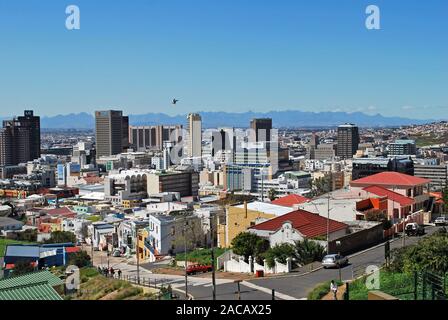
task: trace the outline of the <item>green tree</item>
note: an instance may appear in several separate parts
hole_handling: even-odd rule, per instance
[[[448,273],[448,234],[443,232],[438,232],[426,238],[421,240],[418,244],[408,247],[392,251],[392,256],[390,270],[394,272],[402,272],[411,273],[415,271],[422,271],[424,270],[442,274]]]
[[[311,263],[315,261],[321,261],[323,257],[324,257],[326,253],[326,249],[318,243],[311,240],[305,239],[301,241],[296,241],[294,245],[295,250],[295,254],[296,260],[299,264],[304,265]]]
[[[71,253],[69,256],[69,265],[75,265],[80,268],[86,267],[91,265],[91,259],[90,255],[88,255],[86,251],[78,251],[80,252]]]
[[[445,184],[445,187],[442,191],[442,199],[444,203],[444,213],[448,213],[448,179]]]
[[[50,236],[50,239],[46,240],[45,243],[76,243],[76,236],[74,233],[65,231],[54,231],[56,232],[52,232]]]
[[[295,250],[294,245],[287,243],[282,243],[271,248],[264,253],[264,258],[265,256],[267,267],[271,268],[275,266],[275,261],[276,259],[281,263],[285,264],[287,258],[292,258],[295,254]]]
[[[268,199],[269,197],[270,201],[274,201],[275,200],[277,195],[277,191],[273,188],[271,188],[268,192]]]
[[[16,276],[22,275],[36,271],[35,270],[35,268],[31,265],[30,261],[23,260],[19,260],[15,262],[13,270],[13,275]]]
[[[241,232],[233,239],[231,243],[232,249],[235,254],[243,256],[247,260],[249,256],[256,258],[261,258],[262,254],[268,250],[269,246],[269,242],[255,234],[248,232]]]
[[[310,182],[311,186],[311,193],[313,197],[321,196],[322,195],[331,191],[332,189],[333,178],[331,174],[330,174],[325,175],[325,176],[317,178]]]

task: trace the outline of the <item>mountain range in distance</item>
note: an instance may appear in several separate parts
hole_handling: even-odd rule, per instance
[[[249,127],[251,118],[273,118],[273,127],[280,128],[307,128],[333,127],[345,123],[353,123],[361,127],[388,127],[410,125],[417,125],[434,122],[438,120],[419,120],[400,117],[387,117],[379,114],[375,115],[370,115],[360,112],[346,113],[348,112],[314,112],[292,111],[274,111],[264,113],[251,111],[242,113],[214,112],[197,112],[201,115],[204,128],[232,127],[244,128]],[[94,114],[83,113],[41,117],[41,127],[45,129],[94,129],[95,123]],[[137,115],[129,115],[129,119],[130,125],[138,126],[147,125],[166,125],[181,124],[185,125],[187,120],[187,115],[181,115],[171,116],[160,113],[149,113]]]

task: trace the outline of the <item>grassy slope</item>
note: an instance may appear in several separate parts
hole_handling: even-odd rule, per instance
[[[94,268],[83,268],[81,271],[81,288],[77,295],[70,298],[73,300],[149,300],[154,299],[153,294],[145,293],[142,288],[134,286],[126,281],[108,278],[98,274],[97,270]]]
[[[380,276],[380,285],[379,290],[391,295],[399,298],[405,300],[413,299],[414,281],[414,276],[401,273],[394,273],[385,271],[381,271]],[[350,300],[367,300],[369,290],[366,286],[366,278],[361,278],[350,284]]]

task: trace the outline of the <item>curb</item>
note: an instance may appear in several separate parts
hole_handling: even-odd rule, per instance
[[[242,281],[241,284],[248,287],[268,294],[272,294],[272,290],[267,288],[262,287],[246,281]],[[283,300],[301,300],[294,297],[275,291],[275,297],[277,297]]]
[[[176,288],[172,288],[173,291],[176,291],[182,293],[184,295],[185,295],[185,291],[181,289]],[[188,297],[191,298],[187,300],[195,300],[193,295],[189,293],[188,292]]]

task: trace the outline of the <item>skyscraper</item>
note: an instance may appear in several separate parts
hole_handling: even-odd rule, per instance
[[[253,142],[266,142],[266,147],[268,152],[269,150],[269,142],[271,141],[272,119],[270,118],[257,118],[259,119],[255,119],[251,120],[250,125],[250,129],[254,130],[255,136],[255,141]]]
[[[40,157],[40,118],[33,115],[33,111],[26,110],[23,117],[21,116],[16,119],[8,120],[3,121],[3,128],[0,129],[0,166],[16,165],[20,163],[25,163]]]
[[[187,118],[188,122],[188,157],[202,157],[202,120],[200,114],[189,114]]]
[[[22,127],[28,128],[29,132],[30,150],[29,149],[31,161],[32,160],[40,158],[41,154],[41,146],[40,123],[40,116],[34,116],[33,110],[24,110],[24,116],[20,116],[16,119]]]
[[[108,111],[95,111],[96,133],[96,157],[107,156],[119,154],[128,146],[124,144],[125,137],[128,141],[128,132],[126,135],[126,127],[128,127],[128,120],[123,116],[121,111],[108,110]]]
[[[250,128],[253,130],[250,137],[251,142],[255,142],[256,146],[254,149],[254,155],[257,159],[256,162],[264,162],[266,157],[269,159],[270,158],[271,142],[272,138],[271,134],[272,128],[272,118],[256,118],[251,120],[250,124]],[[245,153],[251,152],[245,149]]]
[[[174,146],[177,143],[181,141],[182,129],[182,125],[159,125],[155,126],[130,126],[129,135],[129,141],[131,146],[137,151],[143,151],[149,148],[154,148],[162,151],[164,142],[172,142]]]
[[[124,151],[128,149],[130,144],[129,141],[129,117],[127,116],[123,116],[122,119],[122,150]]]
[[[352,158],[355,153],[357,152],[359,144],[360,139],[359,138],[359,131],[357,126],[353,124],[345,124],[338,127],[337,140],[337,155],[343,159]]]

